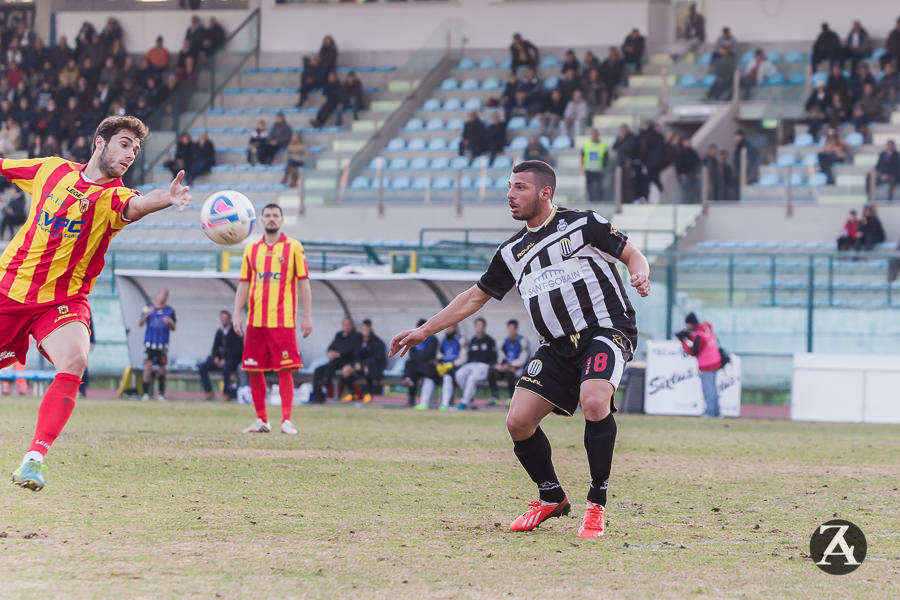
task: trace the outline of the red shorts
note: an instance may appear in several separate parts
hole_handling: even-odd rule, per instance
[[[69,298],[64,300],[38,304],[25,304],[17,302],[5,296],[0,296],[0,368],[19,362],[25,362],[29,344],[29,335],[34,337],[41,352],[46,356],[41,347],[43,340],[51,333],[60,327],[72,322],[80,322],[89,328],[91,312],[87,297],[82,295]]]
[[[303,364],[298,349],[296,333],[295,328],[278,327],[274,328],[247,326],[244,341],[242,366],[245,371],[279,371],[287,369],[294,370],[301,368]]]

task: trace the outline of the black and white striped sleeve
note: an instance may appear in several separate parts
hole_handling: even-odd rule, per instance
[[[500,248],[494,255],[487,270],[482,276],[477,284],[480,289],[494,299],[501,300],[505,295],[515,284],[515,280],[507,265],[504,260]]]
[[[627,236],[623,233],[619,231],[608,221],[596,213],[592,212],[588,218],[586,227],[587,233],[585,241],[598,249],[604,253],[618,259],[621,255],[627,243]]]

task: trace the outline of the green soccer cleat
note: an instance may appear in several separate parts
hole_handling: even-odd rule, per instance
[[[36,492],[41,490],[45,485],[44,474],[46,470],[46,466],[42,463],[35,460],[29,460],[22,463],[18,469],[12,473],[12,483],[21,487],[29,489]]]

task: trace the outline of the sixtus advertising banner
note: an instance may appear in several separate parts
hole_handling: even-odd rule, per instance
[[[705,406],[696,358],[685,353],[679,341],[647,341],[647,364],[645,378],[645,388],[644,409],[647,414],[686,416],[700,416],[704,411]],[[740,413],[741,383],[741,358],[730,352],[731,362],[717,372],[717,386],[719,390],[720,415],[728,417],[738,417]]]
[[[0,3],[0,23],[4,23],[9,30],[16,27],[18,23],[23,21],[27,24],[29,29],[33,29],[34,24],[35,12],[34,4],[14,4]]]

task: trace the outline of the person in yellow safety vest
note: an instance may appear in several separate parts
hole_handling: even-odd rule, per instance
[[[585,175],[588,200],[592,202],[603,202],[603,174],[609,160],[609,146],[600,140],[598,129],[592,129],[590,141],[585,142],[582,147],[581,172]]]

